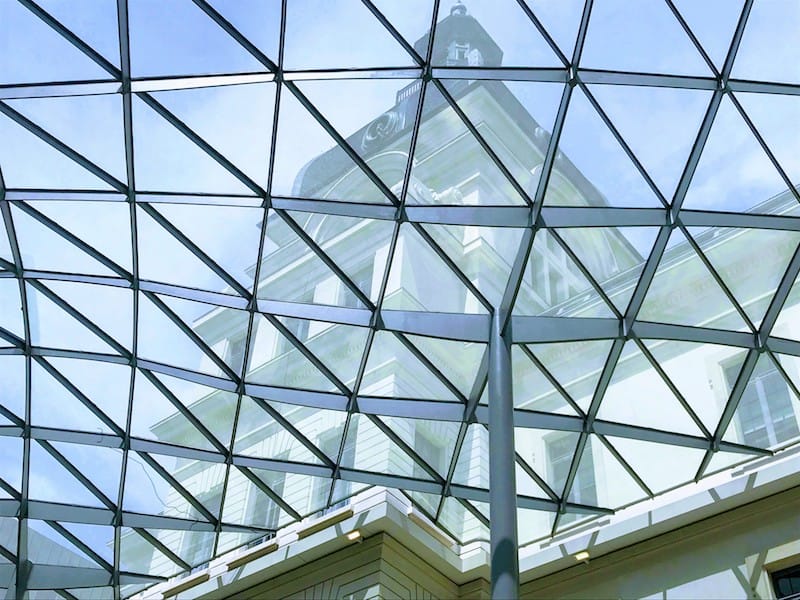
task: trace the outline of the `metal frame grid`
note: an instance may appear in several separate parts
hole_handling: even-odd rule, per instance
[[[760,356],[768,355],[796,394],[796,389],[774,354],[800,355],[800,342],[770,336],[800,270],[800,248],[796,248],[759,327],[755,326],[688,229],[713,226],[800,231],[800,220],[789,216],[682,209],[683,203],[723,98],[730,99],[797,202],[800,194],[737,99],[739,91],[800,96],[800,85],[732,79],[731,72],[755,0],[744,0],[723,67],[718,69],[672,0],[664,1],[713,74],[707,77],[592,70],[579,67],[594,3],[586,0],[572,56],[566,56],[529,4],[518,0],[519,6],[561,62],[562,68],[446,67],[431,65],[440,2],[434,0],[426,55],[420,55],[372,0],[361,2],[407,53],[414,65],[401,69],[291,71],[283,68],[287,0],[283,0],[279,52],[273,61],[206,0],[192,1],[264,69],[262,74],[242,73],[178,80],[131,77],[128,0],[117,0],[120,69],[33,0],[17,1],[107,73],[107,80],[0,85],[0,112],[110,186],[114,192],[6,188],[0,163],[0,210],[14,261],[0,260],[0,278],[14,278],[18,283],[25,337],[0,328],[0,354],[25,356],[25,415],[18,415],[0,404],[0,412],[10,424],[0,426],[0,435],[23,438],[22,475],[20,489],[1,479],[0,515],[18,520],[17,551],[2,547],[0,552],[14,572],[10,597],[29,590],[52,589],[65,598],[76,597],[67,589],[110,585],[116,598],[125,594],[126,586],[159,582],[164,577],[126,571],[120,561],[122,529],[131,529],[182,569],[194,568],[147,529],[270,533],[223,520],[188,491],[151,454],[224,464],[223,505],[228,477],[236,469],[295,520],[304,517],[250,470],[259,468],[390,487],[439,496],[438,510],[429,516],[438,521],[447,497],[455,498],[484,526],[490,522],[471,502],[489,502],[489,491],[452,482],[457,460],[471,423],[488,424],[490,411],[479,402],[489,379],[489,344],[492,329],[512,331],[512,341],[570,404],[577,416],[514,410],[514,426],[579,433],[564,490],[555,490],[517,454],[518,465],[546,491],[548,498],[517,496],[517,507],[555,513],[553,535],[565,513],[611,514],[610,508],[568,502],[583,450],[594,434],[650,498],[654,494],[606,436],[612,436],[706,450],[694,479],[703,477],[715,452],[724,451],[759,457],[773,451],[722,440]],[[263,256],[268,219],[281,219],[366,308],[348,308],[262,299],[238,281],[160,212],[149,191],[136,187],[133,99],[140,99],[259,199],[263,215],[258,256]],[[243,79],[275,83],[274,124],[279,120],[282,98],[288,96],[299,102],[388,201],[381,205],[274,195],[272,185],[277,128],[273,126],[267,186],[259,185],[146,90],[179,85],[198,87],[239,82]],[[291,215],[295,212],[374,219],[392,223],[389,265],[403,225],[411,226],[489,314],[450,314],[385,309],[382,305],[391,269],[385,268],[377,301],[372,301]],[[415,78],[421,81],[405,176],[397,196],[296,84],[303,79],[327,80],[341,78]],[[526,205],[522,206],[413,206],[407,203],[413,158],[427,91],[434,87]],[[663,206],[659,208],[570,207],[545,205],[545,195],[575,88],[584,94]],[[671,87],[711,91],[710,100],[673,197],[665,197],[594,96],[589,84]],[[527,191],[510,172],[446,86],[446,81],[462,79],[562,83],[563,91],[536,189]],[[243,310],[248,314],[244,366],[251,351],[254,319],[260,314],[330,381],[335,393],[288,389],[245,382],[245,371],[235,372],[161,299],[162,295]],[[732,331],[637,320],[673,231],[683,233],[749,329]],[[121,181],[13,108],[6,99],[117,93],[122,97],[126,181]],[[677,340],[745,348],[746,357],[716,429],[708,430],[644,344],[643,339]],[[536,236],[545,229],[554,237],[613,313],[613,319],[511,315]],[[343,466],[345,435],[335,456],[327,456],[272,405],[272,401],[346,412],[344,432],[355,415],[364,415],[426,473],[430,479],[361,471]],[[626,342],[633,342],[676,395],[703,435],[695,436],[600,420],[597,415]],[[558,232],[565,228],[656,226],[659,231],[626,309],[621,312]],[[524,223],[524,233],[500,304],[495,307],[422,226],[433,224],[518,228]],[[132,269],[126,269],[28,203],[40,198],[120,198],[128,204],[132,237]],[[369,397],[359,393],[374,336],[387,331],[460,401],[454,402]],[[144,212],[231,288],[225,295],[139,278],[137,216]],[[604,339],[613,341],[588,410],[583,410],[526,344]],[[137,335],[140,298],[147,298],[218,366],[224,376],[215,377],[140,358]],[[150,381],[204,435],[213,452],[137,438],[130,433],[136,373]],[[114,272],[114,276],[36,271],[26,268],[11,207],[33,219]],[[347,386],[278,317],[286,317],[365,327],[369,329],[354,384]],[[128,349],[50,288],[50,280],[91,283],[133,290],[132,346]],[[51,364],[55,356],[131,366],[126,427],[121,428]],[[249,396],[318,460],[313,464],[239,456],[233,451],[243,394]],[[47,371],[114,433],[100,434],[31,426],[31,372],[34,365]],[[117,355],[32,345],[33,319],[27,295],[31,289],[45,296],[114,349]],[[195,520],[123,511],[127,468],[135,455],[168,481],[197,512]],[[231,443],[224,444],[159,380],[158,373],[236,393],[238,399]],[[460,429],[445,478],[383,420],[387,415],[457,422]],[[31,447],[39,446],[82,484],[101,506],[69,506],[29,499]],[[469,395],[463,394],[409,337],[415,335],[488,344]],[[120,485],[115,498],[104,493],[51,442],[69,442],[117,448],[122,452]],[[35,565],[28,555],[28,520],[43,520],[97,563],[97,569]],[[113,564],[63,526],[62,521],[113,526]],[[260,281],[261,260],[255,266],[254,282]],[[337,501],[331,485],[326,505]],[[200,204],[214,194],[195,194]]]

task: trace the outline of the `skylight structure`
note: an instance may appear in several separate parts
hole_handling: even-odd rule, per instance
[[[754,458],[770,455],[800,440],[800,97],[800,45],[788,43],[800,29],[800,8],[789,2],[471,0],[464,2],[369,0],[173,0],[1,0],[0,13],[0,586],[10,596],[125,597],[266,537],[288,524],[336,509],[370,485],[397,489],[460,545],[490,539],[489,500],[515,502],[518,509],[495,514],[523,546]]]

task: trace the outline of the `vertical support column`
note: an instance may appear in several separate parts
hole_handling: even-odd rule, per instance
[[[496,599],[511,599],[519,597],[519,580],[514,441],[510,318],[507,328],[503,330],[505,315],[496,309],[493,314],[490,335],[488,384],[489,388],[489,471],[491,570],[491,598]]]

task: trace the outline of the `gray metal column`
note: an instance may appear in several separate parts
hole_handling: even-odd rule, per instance
[[[495,309],[492,319],[490,338],[490,350],[488,380],[489,392],[489,459],[490,481],[489,485],[490,507],[491,577],[491,598],[496,599],[511,599],[519,597],[519,582],[514,441],[510,318],[507,327],[503,332],[505,316]]]

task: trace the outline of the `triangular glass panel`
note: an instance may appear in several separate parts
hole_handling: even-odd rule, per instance
[[[414,66],[414,60],[362,3],[345,0],[326,1],[316,0],[305,0],[287,4],[286,31],[284,43],[284,67],[290,69],[367,68]],[[336,52],[321,50],[336,48]]]
[[[404,451],[402,447],[389,438],[368,416],[359,413],[352,415],[346,436],[341,466],[364,471],[382,473],[427,480],[434,479]]]
[[[76,523],[62,522],[59,524],[82,541],[109,564],[113,564],[114,560],[113,551],[114,553],[113,542],[114,531],[112,527],[81,523]],[[113,498],[116,499],[116,493]]]
[[[140,190],[174,192],[189,192],[254,195],[253,191],[246,186],[225,168],[138,97],[133,97],[133,134],[135,142],[135,151],[134,156],[137,186]]]
[[[359,390],[361,394],[373,396],[439,400],[457,400],[456,395],[416,356],[392,333],[384,331],[377,331],[374,336],[365,370],[365,375]]]
[[[525,0],[528,5],[567,58],[572,56],[584,8],[584,0],[564,0],[554,3],[549,0]]]
[[[702,90],[686,90],[677,88],[604,85],[592,85],[590,90],[621,135],[666,198],[672,197],[691,151],[710,99],[711,92]],[[640,110],[645,105],[648,111]]]
[[[336,386],[277,328],[261,314],[257,314],[253,323],[254,343],[252,354],[246,369],[246,380],[251,383],[273,386],[329,391],[335,390]],[[290,332],[303,343],[309,335],[308,325],[310,321],[296,319],[294,324],[301,328]]]
[[[136,530],[126,527],[122,527],[120,535],[119,561],[121,570],[132,573],[146,573],[163,577],[170,577],[184,571],[185,567],[178,564],[152,544]],[[122,587],[128,593],[136,593],[141,588],[136,588],[131,584]],[[175,543],[182,538],[182,532],[175,532],[172,537]],[[148,587],[151,583],[140,584]]]
[[[43,201],[30,201],[29,205],[67,230],[81,240],[88,244],[126,270],[132,273],[130,225],[130,212],[128,204],[123,202]]]
[[[402,440],[417,453],[420,458],[430,467],[443,478],[446,477],[452,460],[457,435],[460,427],[458,423],[428,419],[414,419],[399,417],[383,416],[378,418],[382,421]],[[414,474],[424,469],[420,464],[413,464]]]
[[[782,43],[800,29],[800,14],[795,6],[778,2],[760,2],[754,4],[747,18],[747,24],[736,57],[731,76],[742,79],[796,83],[800,82],[800,71],[797,67],[800,62],[800,49],[794,44]]]
[[[703,434],[662,378],[638,347],[634,341],[628,341],[623,349],[601,403],[597,416],[601,420],[656,429],[667,429],[675,432],[698,436]]]
[[[489,449],[488,430],[481,424],[473,423],[468,426],[458,457],[452,479],[453,483],[481,489],[489,489],[489,474],[485,464],[485,459],[488,455]],[[518,492],[522,494],[521,489],[518,484]]]
[[[15,206],[11,205],[14,222],[23,264],[26,269],[42,270],[88,274],[117,276],[116,273],[48,227]]]
[[[792,95],[768,94],[737,92],[736,97],[743,107],[748,116],[789,179],[796,185],[800,182],[800,153],[798,149],[797,139],[799,134],[798,125],[800,121],[800,98]],[[776,201],[775,212],[780,211],[779,205]]]
[[[225,447],[229,446],[233,428],[238,399],[235,393],[214,388],[165,375],[159,375],[158,378],[169,390],[215,437]]]
[[[554,386],[519,346],[512,346],[512,362],[514,406],[517,409],[575,415],[575,411]]]
[[[387,265],[386,250],[389,246],[395,225],[390,221],[296,212],[292,211],[290,215],[369,299],[376,302]]]
[[[665,73],[687,75],[711,75],[708,67],[686,33],[665,3],[649,0],[638,3],[635,13],[621,0],[607,0],[593,5],[581,63],[581,67],[653,73]]]
[[[566,228],[557,230],[559,234],[610,299],[620,313],[624,314],[646,261],[652,249],[659,229],[649,227],[614,227],[594,228]]]
[[[272,192],[277,195],[368,203],[388,204],[392,201],[367,175],[303,105],[284,87],[280,100],[280,110],[274,160]],[[391,172],[396,172],[397,182],[402,181],[408,157],[398,153],[390,154],[380,159],[384,165],[379,168],[385,178]],[[304,144],[298,145],[297,141],[302,139]]]
[[[475,382],[475,378],[487,345],[473,342],[465,342],[406,334],[406,338],[414,344],[430,362],[434,364],[461,392],[465,397],[469,396]]]
[[[703,343],[663,340],[644,340],[645,345],[709,432],[714,432],[724,409],[731,388],[735,381],[746,354],[746,349]]]
[[[705,230],[690,228],[689,233],[693,236],[716,271],[757,328],[760,324],[794,253],[800,241],[800,232],[763,229],[714,228]],[[757,248],[764,249],[756,254],[735,252],[734,248]]]
[[[64,81],[78,81],[109,78],[110,75],[20,3],[1,2],[0,7],[0,22],[4,23],[4,48],[15,50],[0,52],[0,84]]]
[[[545,430],[515,427],[514,434],[516,452],[534,472],[538,474],[557,495],[562,495],[581,433],[562,431],[556,432]]]
[[[545,205],[560,206],[664,207],[663,203],[649,185],[580,88],[575,88],[572,94],[569,108],[559,142],[559,152],[556,156],[544,201]]]
[[[319,464],[322,462],[288,430],[277,421],[254,400],[248,396],[242,396],[241,405],[233,450],[236,454],[274,460]],[[270,404],[266,401],[260,401]]]
[[[259,62],[193,3],[186,0],[179,0],[166,9],[160,2],[146,1],[133,2],[129,7],[130,47],[132,74],[137,77],[178,75],[204,75],[220,73],[242,73],[266,71],[266,67]]]
[[[118,425],[120,429],[125,429],[127,417],[128,401],[131,378],[131,370],[129,366],[99,361],[90,361],[68,358],[48,357],[47,361],[73,384],[81,392]],[[107,430],[107,426],[102,429]]]
[[[30,480],[29,496],[31,500],[37,500],[81,506],[87,506],[105,508],[104,504],[93,494],[69,471],[38,443],[32,443],[30,447],[30,472],[29,476]]]
[[[182,413],[176,407],[142,372],[137,371],[135,382],[132,413],[130,431],[132,436],[147,439],[151,439],[175,445],[214,451],[216,448],[206,436]]]
[[[730,99],[723,97],[685,198],[682,208],[722,211],[744,211],[760,213],[774,213],[776,201],[771,199],[786,190],[787,186]]]
[[[646,497],[646,493],[613,454],[596,435],[590,435],[583,451],[571,489],[566,498],[568,502],[616,509],[633,503]]]
[[[140,207],[137,207],[137,227],[139,266],[139,273],[142,278],[171,284],[216,291],[231,290],[226,282]]]
[[[376,79],[336,79],[298,82],[297,86],[336,131],[369,166],[387,187],[394,186],[403,179],[407,159],[388,159],[387,154],[393,153],[407,158],[412,137],[408,134],[413,126],[416,112],[416,102],[406,100],[405,105],[396,105],[395,100],[400,90],[419,80],[399,79]],[[340,102],[343,96],[352,99],[345,106]]]
[[[3,178],[6,187],[43,189],[111,190],[110,185],[5,115],[0,115],[0,137],[5,141],[0,147],[0,162],[3,166]]]
[[[164,364],[215,375],[225,375],[209,353],[202,349],[186,332],[181,329],[146,295],[140,292],[139,296],[138,333],[138,353],[140,357],[159,362]]]
[[[766,352],[759,357],[749,381],[743,392],[729,425],[723,437],[724,441],[747,445],[765,449],[776,449],[797,440],[800,435],[798,420],[800,413],[800,400]]]
[[[481,80],[472,82],[460,80],[440,80],[448,92],[499,159],[530,197],[534,195],[541,173],[541,167],[549,145],[550,135],[563,91],[563,84],[539,82]]]
[[[690,0],[672,0],[696,37],[717,68],[722,70],[742,8],[741,3],[724,0],[706,0],[701,3]],[[713,14],[713,18],[708,17]]]
[[[122,463],[122,450],[117,448],[57,442],[51,442],[56,450],[64,456],[102,492],[106,497],[115,502],[118,494]]]
[[[60,533],[51,523],[34,519],[26,520],[28,544],[28,558],[34,565],[43,565],[94,570],[101,574],[100,565],[89,555],[85,553],[82,549]],[[106,540],[113,542],[113,533],[111,538]]]
[[[682,325],[711,327],[721,329],[749,329],[723,290],[713,278],[709,270],[689,243],[680,229],[674,228],[669,243],[674,245],[665,252],[653,279],[638,315],[640,320]]]
[[[562,64],[533,23],[515,0],[471,0],[468,7],[461,2],[440,4],[434,38],[433,66],[486,67],[498,67],[502,65],[509,67],[560,67]],[[423,54],[429,40],[426,34],[416,45],[419,54]],[[493,40],[503,40],[502,50]]]
[[[115,350],[89,329],[45,295],[28,283],[26,287],[27,299],[31,325],[31,340],[34,345],[47,347],[117,354]]]
[[[417,137],[407,201],[409,205],[425,204],[464,205],[525,205],[525,200],[515,189],[512,184],[458,116],[438,89],[432,85],[428,85],[424,99],[423,114]]]
[[[351,386],[356,377],[361,360],[365,350],[369,330],[365,328],[333,323],[284,317],[278,317],[279,321],[283,323],[291,332],[306,333],[304,344],[344,385]]]
[[[228,492],[225,497],[222,513],[223,522],[252,527],[262,527],[268,529],[277,529],[291,522],[294,518],[287,513],[268,495],[237,468],[231,468],[228,484]],[[272,479],[267,485],[271,490],[279,496],[284,495],[287,473],[274,472]]]
[[[93,322],[116,341],[127,349],[131,349],[133,328],[133,296],[129,289],[98,285],[53,280],[46,283],[47,287]]]
[[[246,334],[250,319],[250,313],[244,310],[218,307],[204,303],[187,300],[164,295],[158,295],[159,299],[174,313],[213,351],[216,356],[221,358],[234,374],[238,377],[242,372],[244,357],[244,351],[234,351],[232,340],[236,340]]]
[[[0,406],[13,413],[20,419],[24,419],[25,415],[26,382],[25,363],[27,359],[23,356],[17,355],[0,355],[0,370],[3,374],[2,385],[2,394],[0,394]]]
[[[517,254],[524,229],[451,225],[423,225],[425,229],[463,273],[467,274],[481,293],[495,306],[499,305],[508,282],[512,267]]]
[[[152,93],[154,98],[182,121],[198,135],[259,185],[263,187],[267,186],[267,173],[272,135],[273,106],[275,101],[275,85],[271,83],[246,84],[186,89]]]
[[[93,0],[75,0],[69,3],[65,3],[60,0],[38,0],[38,4],[110,62],[119,68],[120,62],[119,58],[120,50],[118,35],[118,22],[116,6],[111,2],[97,2]]]
[[[514,305],[513,314],[520,315],[566,317],[615,317],[609,306],[558,241],[550,230],[540,229],[537,233],[524,271],[521,285]]]
[[[122,103],[121,96],[116,94],[90,95],[23,99],[7,101],[10,106],[62,142],[122,182],[126,182],[126,171]]]
[[[692,482],[703,459],[706,451],[701,449],[655,443],[641,440],[608,436],[607,438],[623,458],[655,495],[664,491],[686,483]]]
[[[25,338],[22,306],[19,288],[19,280],[9,278],[7,279],[0,279],[0,305],[4,309],[0,313],[0,327],[8,331],[21,338]]]
[[[528,346],[543,365],[572,397],[582,410],[587,411],[608,356],[613,342],[609,340],[599,340],[597,341],[578,341],[562,343],[540,344],[529,344]]]
[[[263,2],[263,0],[208,0],[210,4],[227,20],[252,43],[268,57],[277,63],[280,34],[281,12],[281,3],[271,2]]]
[[[257,293],[259,298],[274,300],[364,308],[363,304],[344,282],[288,224],[281,216],[271,211],[268,216],[266,235],[262,258],[262,269]],[[367,277],[365,272],[361,285],[366,286]],[[380,264],[380,259],[376,258],[373,264]]]
[[[405,223],[400,227],[398,242],[395,248],[382,308],[387,309],[421,311],[468,313],[487,313],[486,309],[466,286],[412,225]]]

